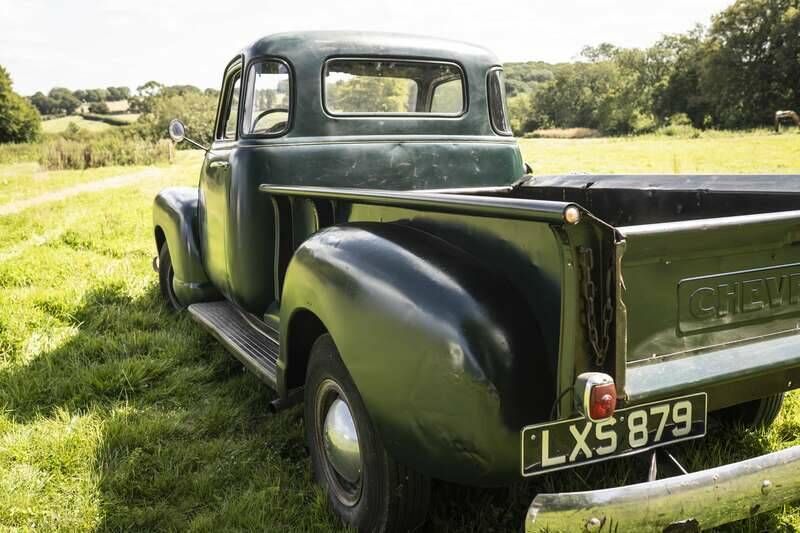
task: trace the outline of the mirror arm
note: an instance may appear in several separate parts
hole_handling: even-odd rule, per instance
[[[207,152],[211,149],[195,141],[189,138],[185,137],[184,137],[183,141],[185,141],[198,148],[203,150]]]

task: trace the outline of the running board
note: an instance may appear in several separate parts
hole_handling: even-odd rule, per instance
[[[192,304],[188,308],[190,315],[211,333],[247,367],[269,384],[274,389],[276,385],[276,368],[279,351],[279,343],[277,339],[277,334],[270,335],[266,330],[267,326],[263,325],[264,330],[227,300],[213,302]]]

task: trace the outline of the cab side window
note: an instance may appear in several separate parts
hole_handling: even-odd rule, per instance
[[[496,133],[509,136],[513,135],[509,120],[509,114],[507,109],[504,78],[502,69],[496,67],[491,70],[488,75],[488,99],[491,122],[492,126]]]
[[[221,123],[217,131],[217,138],[227,140],[236,139],[238,110],[239,106],[241,78],[241,70],[239,69],[227,77],[224,90],[224,106],[220,115]]]
[[[236,121],[239,104],[240,82],[240,77],[238,74],[235,79],[230,97],[230,102],[228,110],[228,115],[226,119],[225,129],[225,133],[224,137],[227,139],[236,139]]]
[[[246,85],[246,96],[243,110],[242,133],[246,135],[263,135],[276,136],[285,132],[288,128],[290,120],[291,104],[291,79],[288,65],[279,60],[264,60],[252,64],[249,68]]]

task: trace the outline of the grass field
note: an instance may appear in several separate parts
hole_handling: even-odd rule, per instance
[[[800,136],[794,130],[778,135],[765,130],[746,134],[722,132],[716,134],[712,132],[700,139],[678,138],[654,135],[630,138],[566,139],[524,139],[519,142],[525,159],[534,168],[534,174],[578,172],[599,173],[739,173],[757,172],[762,173],[800,173]]]
[[[70,123],[73,123],[81,129],[94,132],[103,131],[113,127],[103,122],[88,120],[76,115],[67,116],[46,120],[42,122],[42,132],[54,134],[64,132]]]
[[[89,120],[77,115],[66,116],[42,121],[42,131],[45,133],[55,134],[64,132],[70,123],[73,123],[81,129],[93,132],[103,131],[115,127],[111,125],[97,120]],[[109,115],[113,118],[131,123],[135,121],[139,115],[135,113],[127,113],[129,114]]]
[[[138,166],[115,166],[84,170],[45,171],[38,163],[27,161],[13,164],[0,165],[0,205],[9,202],[27,199],[66,187],[94,181],[118,175],[135,173],[146,167]]]
[[[301,411],[296,408],[272,417],[266,408],[274,395],[186,316],[168,313],[158,296],[157,279],[149,264],[152,256],[151,201],[162,186],[196,184],[200,154],[180,151],[178,162],[127,186],[42,205],[0,219],[0,531],[341,531],[311,480],[309,463],[303,444]],[[596,172],[633,171],[672,172],[672,154],[680,153],[681,171],[732,172],[800,171],[797,136],[758,137],[729,142],[657,139],[568,141],[524,140],[526,157],[541,174],[583,169]],[[516,532],[529,502],[538,491],[583,490],[645,480],[648,462],[642,457],[590,466],[520,484],[509,489],[478,490],[436,483],[428,532]],[[800,443],[800,395],[792,393],[777,424],[768,432],[731,429],[673,450],[691,469],[705,468]],[[0,205],[39,194],[43,180],[48,191],[106,177],[111,173],[136,171],[130,168],[39,174],[34,164],[0,165]],[[800,526],[800,506],[723,528],[724,532],[796,531]],[[761,146],[750,161],[739,152],[749,146]]]
[[[134,122],[139,118],[140,114],[138,113],[125,113],[121,114],[109,115],[112,118],[130,123]]]

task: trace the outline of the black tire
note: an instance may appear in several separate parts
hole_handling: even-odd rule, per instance
[[[718,420],[724,424],[734,425],[739,424],[756,429],[766,429],[774,422],[780,412],[784,398],[784,393],[779,393],[774,395],[732,406],[716,412],[715,415]]]
[[[174,271],[173,271],[171,259],[167,244],[163,243],[159,252],[158,269],[160,290],[170,309],[174,311],[181,311],[184,307],[178,299],[173,287]]]
[[[321,485],[334,512],[349,526],[363,533],[396,533],[414,531],[424,522],[430,498],[431,484],[430,479],[395,461],[389,456],[371,422],[362,399],[341,359],[332,338],[327,334],[320,337],[312,346],[305,386],[305,431],[315,479]],[[356,431],[361,460],[360,481],[352,485],[338,475],[328,458],[322,435],[322,429],[327,409],[335,399],[342,399],[349,408]],[[334,389],[337,398],[326,400]]]

